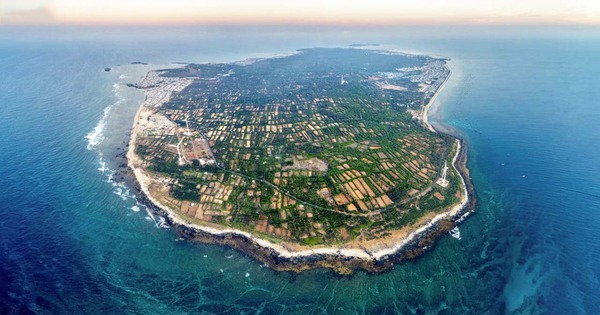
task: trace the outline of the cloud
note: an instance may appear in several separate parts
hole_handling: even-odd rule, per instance
[[[50,0],[0,0],[0,12],[4,13],[8,12],[17,11],[30,10],[37,9],[48,6],[52,1]]]
[[[222,24],[238,25],[243,24],[364,24],[368,25],[441,24],[544,24],[577,23],[600,24],[600,1],[586,0],[480,0],[429,0],[425,1],[411,0],[283,0],[82,0],[0,0],[0,24],[63,24],[67,25],[108,24],[183,24],[197,24],[201,25]]]
[[[6,12],[0,12],[0,24],[46,24],[51,23],[56,20],[50,10],[46,7],[39,7],[39,8],[20,10],[14,10]]]

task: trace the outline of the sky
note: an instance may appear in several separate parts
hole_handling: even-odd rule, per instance
[[[181,25],[382,25],[529,25],[600,25],[600,1],[596,0],[360,0],[161,0],[0,0],[0,25],[160,25],[164,24]]]

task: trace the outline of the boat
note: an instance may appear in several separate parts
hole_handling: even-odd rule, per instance
[[[449,231],[449,234],[453,237],[460,240],[461,239],[460,232],[459,228],[458,227],[454,227],[453,229]]]

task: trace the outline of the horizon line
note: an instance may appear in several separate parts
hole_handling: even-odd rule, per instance
[[[280,22],[276,21],[270,22],[227,22],[223,23],[219,22],[167,22],[161,21],[144,23],[134,22],[86,22],[88,23],[74,22],[41,21],[36,23],[4,22],[0,21],[0,28],[9,27],[27,28],[50,27],[77,27],[94,28],[137,27],[141,28],[164,27],[222,27],[226,28],[247,27],[304,27],[308,28],[315,27],[346,27],[350,28],[355,27],[381,28],[404,27],[518,27],[600,27],[600,22],[592,22],[557,21],[551,22],[529,21],[522,22],[484,21],[463,22],[453,21],[426,21],[418,22],[414,21],[381,23],[381,22],[318,22]]]

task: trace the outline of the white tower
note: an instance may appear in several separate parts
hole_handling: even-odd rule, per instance
[[[446,160],[444,166],[442,176],[443,181],[446,181],[447,171],[448,169],[447,164],[447,163]]]
[[[444,166],[442,170],[442,177],[437,180],[437,184],[443,187],[447,187],[449,185],[449,181],[446,179],[447,175],[447,171],[448,169],[446,161],[445,160]]]
[[[187,136],[191,136],[192,134],[189,128],[188,118],[187,114],[185,119],[186,125],[186,130],[187,130],[185,134]]]

